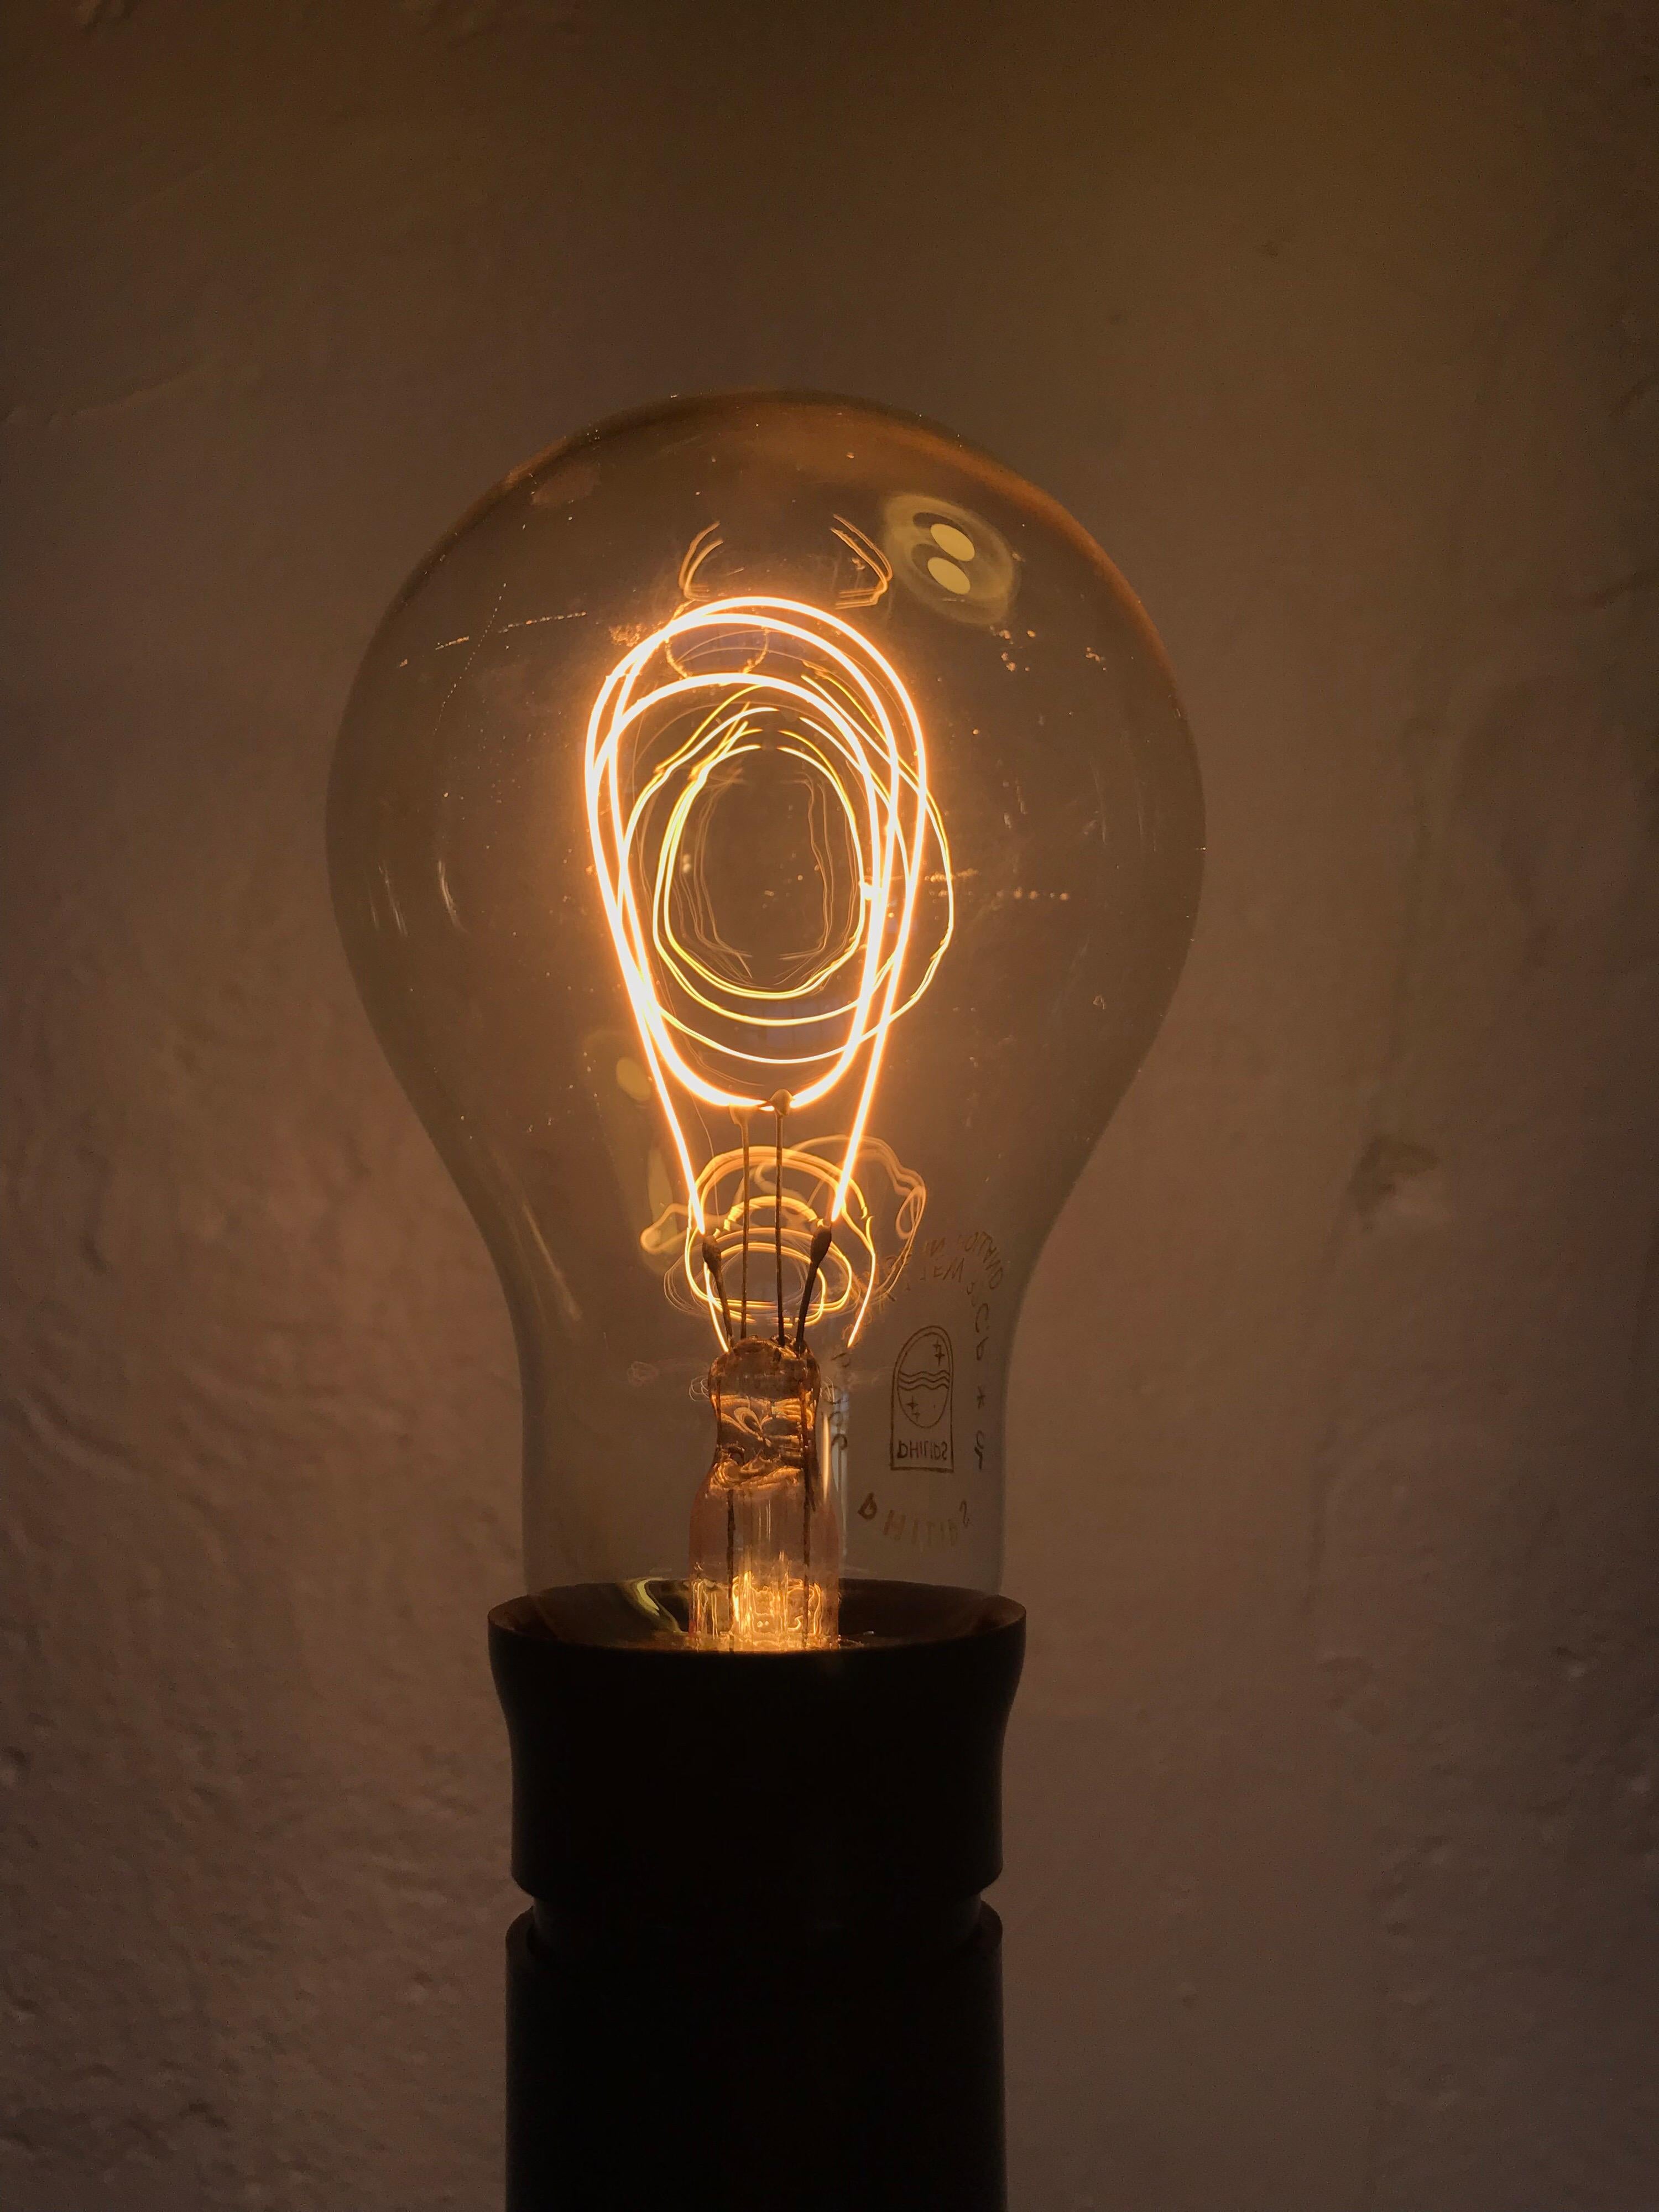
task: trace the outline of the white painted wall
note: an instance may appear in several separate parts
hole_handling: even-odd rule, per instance
[[[334,944],[319,843],[325,759],[346,684],[381,605],[431,538],[507,465],[586,419],[672,389],[773,381],[864,392],[948,420],[1056,492],[1139,587],[1184,679],[1208,787],[1212,853],[1198,944],[1164,1039],[1092,1165],[1036,1279],[1016,1369],[1009,1581],[1035,1626],[1010,1761],[1009,2059],[1016,2212],[1642,2212],[1659,2203],[1659,319],[1654,282],[1659,15],[1613,2],[849,8],[469,0],[20,0],[4,13],[7,342],[4,392],[5,1433],[0,2203],[30,2212],[428,2212],[496,2201],[507,1781],[482,1613],[516,1585],[516,1379],[501,1305],[476,1237],[378,1056]]]

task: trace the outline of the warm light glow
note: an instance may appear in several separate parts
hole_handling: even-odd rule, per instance
[[[932,794],[921,720],[897,672],[861,633],[838,616],[787,598],[730,597],[689,605],[624,653],[602,684],[589,718],[584,770],[589,830],[601,898],[647,1060],[666,1116],[684,1181],[686,1279],[719,1328],[716,1299],[690,1253],[705,1230],[729,1231],[733,1207],[720,1185],[740,1153],[725,1152],[698,1169],[677,1093],[739,1119],[768,1114],[766,1130],[755,1130],[757,1164],[769,1158],[773,1102],[793,1115],[845,1087],[846,1137],[786,1146],[782,1200],[787,1249],[796,1259],[812,1233],[796,1189],[821,1184],[826,1148],[839,1153],[821,1219],[852,1224],[870,1265],[829,1269],[815,1314],[860,1303],[848,1337],[855,1336],[880,1275],[856,1170],[892,1024],[926,990],[954,928],[949,845]],[[767,751],[796,763],[811,786],[813,859],[823,894],[823,941],[779,966],[773,947],[727,945],[713,921],[703,853],[712,798]],[[923,880],[942,885],[939,921],[923,945],[917,913]],[[855,880],[836,865],[838,852],[852,855]]]

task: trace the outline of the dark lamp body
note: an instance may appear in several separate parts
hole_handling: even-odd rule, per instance
[[[683,1585],[584,1585],[516,1600],[490,1615],[490,1656],[513,1745],[514,1879],[534,1901],[508,1942],[508,2212],[638,2212],[658,2203],[734,2212],[994,2212],[1005,2205],[998,1922],[979,1898],[1000,1871],[1002,1739],[1024,1654],[1024,1611],[1004,1598],[931,1586],[860,1580],[844,1587],[840,1644],[818,1650],[733,1653],[688,1644]]]

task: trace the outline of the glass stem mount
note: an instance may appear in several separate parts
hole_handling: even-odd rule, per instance
[[[692,1642],[704,1646],[770,1650],[833,1644],[837,1638],[841,1538],[835,1505],[823,1480],[817,1441],[820,1378],[811,1352],[750,1336],[740,1339],[718,1357],[709,1372],[709,1393],[718,1425],[714,1462],[694,1503],[691,1518],[688,1630]]]

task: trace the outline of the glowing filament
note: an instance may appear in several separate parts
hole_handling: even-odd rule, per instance
[[[687,1249],[702,1236],[723,1161],[698,1170],[686,1130],[684,1101],[747,1118],[781,1094],[792,1115],[845,1088],[844,1141],[823,1218],[832,1224],[869,1210],[855,1200],[857,1168],[891,1025],[925,991],[953,931],[954,906],[948,842],[929,785],[926,738],[914,703],[891,663],[839,616],[781,597],[731,597],[690,605],[623,655],[599,690],[586,734],[585,781],[591,843],[606,920],[642,1046],[684,1177]],[[729,945],[708,921],[703,860],[712,801],[767,752],[788,761],[809,787],[814,860],[823,891],[823,941],[757,981],[757,962],[774,948]],[[923,881],[943,884],[943,913],[931,933],[917,927]],[[688,1267],[698,1298],[714,1316],[714,1292]],[[872,1263],[852,1332],[854,1335],[877,1279]],[[835,853],[851,855],[855,878],[837,877]]]

